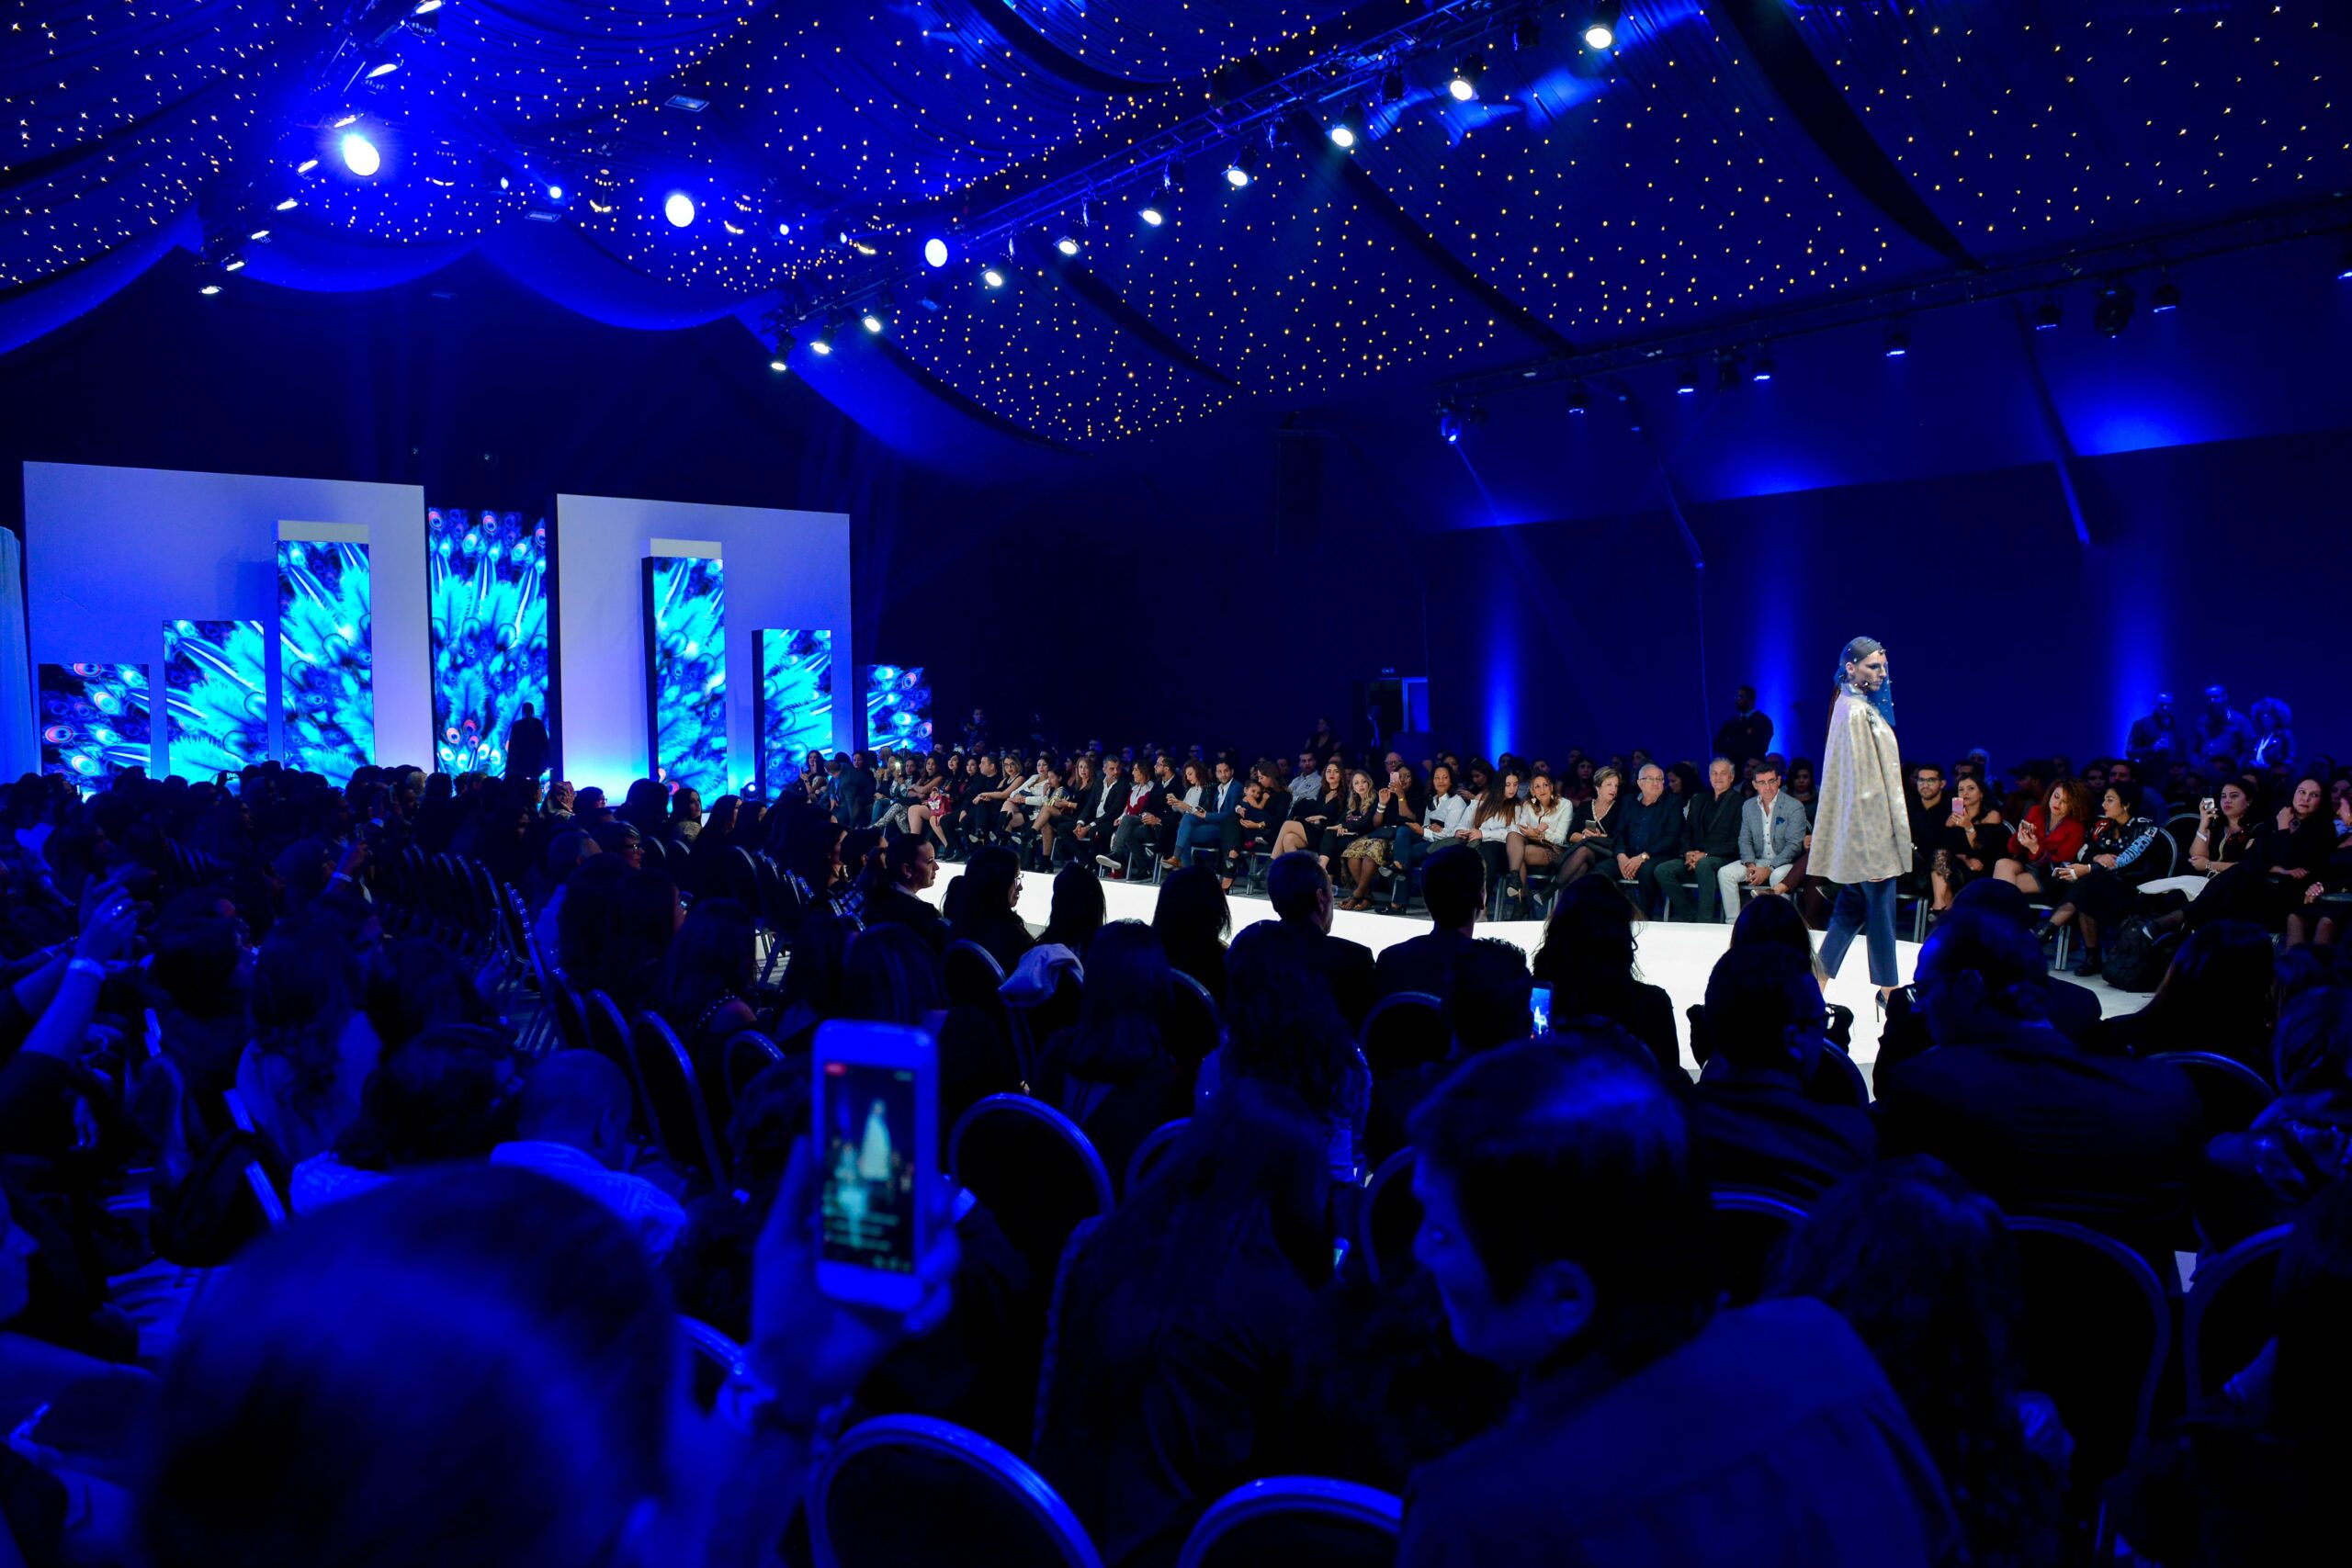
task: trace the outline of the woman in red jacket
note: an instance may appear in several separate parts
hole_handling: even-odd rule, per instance
[[[2007,854],[1997,862],[1994,874],[2013,884],[2030,897],[2041,897],[2055,884],[2050,867],[2073,861],[2081,851],[2095,812],[2089,787],[2081,778],[2064,777],[2052,784],[2046,803],[2033,807],[2009,840]]]

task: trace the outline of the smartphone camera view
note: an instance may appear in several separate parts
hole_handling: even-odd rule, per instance
[[[917,1241],[914,1210],[917,1152],[916,1072],[909,1067],[834,1060],[822,1064],[821,1124],[824,1131],[821,1246],[823,1261],[911,1276],[915,1269]]]
[[[1548,984],[1538,983],[1532,987],[1531,1003],[1532,1032],[1539,1035],[1550,1033],[1552,1026],[1552,998],[1553,987]]]

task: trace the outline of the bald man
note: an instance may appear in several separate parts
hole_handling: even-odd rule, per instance
[[[665,1257],[685,1224],[685,1213],[676,1201],[650,1181],[620,1169],[627,1160],[632,1088],[619,1067],[600,1054],[570,1049],[548,1055],[530,1070],[523,1093],[518,1138],[492,1150],[492,1164],[528,1168],[579,1189],[605,1204],[631,1226],[656,1264]]]

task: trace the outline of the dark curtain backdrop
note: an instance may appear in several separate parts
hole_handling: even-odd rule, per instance
[[[1385,670],[1430,676],[1434,728],[1459,746],[1559,755],[1568,745],[1699,756],[1736,683],[1754,682],[1791,751],[1815,753],[1835,649],[1860,631],[1891,645],[1905,743],[1939,757],[1983,744],[2001,761],[2062,748],[2080,758],[2118,746],[2130,717],[2167,685],[2189,712],[2206,681],[2290,701],[2305,747],[2352,748],[2340,602],[2352,568],[2352,436],[2342,429],[2086,457],[2074,470],[2093,547],[2081,547],[2050,464],[1690,504],[1683,513],[1707,565],[1702,603],[1690,551],[1637,448],[1555,479],[1560,521],[1531,521],[1517,477],[1509,525],[1445,527],[1430,500],[1479,486],[1476,468],[1436,443],[1419,410],[1384,424],[1347,404],[1299,414],[1231,410],[1109,456],[934,471],[892,453],[792,378],[778,378],[731,320],[663,333],[598,327],[537,299],[476,259],[412,286],[334,297],[250,287],[200,300],[185,268],[157,267],[107,308],[0,361],[0,459],[83,462],[413,482],[461,504],[533,505],[560,491],[847,511],[853,515],[862,660],[929,666],[943,733],[985,703],[1000,734],[1026,735],[1036,714],[1054,736],[1273,750],[1294,745],[1319,712],[1353,729],[1362,683]],[[0,520],[20,522],[21,488],[10,481]]]

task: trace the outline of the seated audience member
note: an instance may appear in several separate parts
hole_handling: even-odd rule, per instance
[[[1124,1189],[1126,1168],[1136,1145],[1160,1124],[1188,1114],[1192,1085],[1163,1043],[1163,1025],[1170,1001],[1170,974],[1159,938],[1141,921],[1125,920],[1103,926],[1087,953],[1087,976],[1077,1025],[1056,1033],[1045,1045],[1035,1091],[1038,1099],[1058,1109],[1088,1134],[1117,1188]]]
[[[2263,821],[2256,807],[2254,784],[2248,778],[2225,780],[2213,795],[2200,801],[2199,824],[2189,844],[2188,863],[2194,874],[2209,878],[2245,859]]]
[[[1740,887],[1774,890],[1784,886],[1804,843],[1808,823],[1804,807],[1782,791],[1780,762],[1769,757],[1758,762],[1752,779],[1757,793],[1741,807],[1738,862],[1723,866],[1717,874],[1718,904],[1726,921],[1736,919],[1740,907]]]
[[[1243,786],[1229,761],[1220,756],[1204,776],[1195,762],[1186,764],[1187,792],[1181,809],[1172,858],[1177,866],[1196,863],[1193,852],[1222,852],[1226,828],[1242,799]],[[1197,795],[1191,788],[1193,779],[1200,780]]]
[[[1337,828],[1344,810],[1347,795],[1347,773],[1336,757],[1317,773],[1303,773],[1291,788],[1293,799],[1288,817],[1278,831],[1272,851],[1275,858],[1296,850],[1317,850],[1327,831]],[[1298,785],[1303,783],[1309,786],[1302,795]]]
[[[634,1235],[597,1201],[534,1172],[468,1168],[422,1173],[342,1203],[257,1246],[214,1280],[162,1385],[135,1507],[141,1561],[163,1568],[211,1564],[430,1562],[461,1568],[520,1564],[745,1562],[780,1538],[803,1490],[820,1412],[849,1394],[905,1332],[908,1320],[838,1306],[816,1290],[815,1184],[805,1155],[786,1180],[754,1261],[750,1369],[778,1397],[756,1438],[725,1436],[686,1399],[675,1313]],[[918,1332],[943,1319],[956,1254],[943,1187],[938,1249],[919,1267],[928,1290],[910,1320]]]
[[[359,1003],[363,981],[358,965],[345,947],[312,925],[299,922],[276,929],[257,954],[253,987],[254,1042],[242,1054],[234,1080],[250,1115],[291,1163],[298,1164],[332,1148],[359,1115],[363,1087],[378,1062],[381,1044]]]
[[[2275,965],[2271,940],[2258,926],[2227,919],[2195,931],[2174,957],[2149,1004],[2137,1011],[2103,1020],[2093,1037],[2093,1048],[2137,1056],[2180,1051],[2211,1052],[2236,1059],[2267,1079],[2273,1067],[2273,1033],[2276,1021]]]
[[[1945,773],[1939,764],[1928,761],[1913,766],[1911,775],[1912,787],[1906,792],[1905,807],[1914,855],[1912,870],[1905,880],[1903,890],[1907,896],[1924,896],[1928,890],[1928,878],[1939,824],[1948,818],[1951,804]]]
[[[704,826],[703,804],[698,791],[682,785],[672,795],[669,802],[667,827],[669,838],[692,845]]]
[[[2274,1072],[2281,1092],[2246,1131],[2219,1136],[2207,1145],[2195,1203],[2200,1230],[2210,1245],[2218,1249],[2290,1219],[2300,1207],[2352,1175],[2352,990],[2337,985],[2310,990],[2285,1005],[2276,1032]]]
[[[1034,1461],[1086,1527],[1105,1564],[1170,1564],[1200,1512],[1234,1485],[1290,1468],[1284,1441],[1292,1412],[1287,1385],[1331,1266],[1322,1124],[1314,1111],[1289,1089],[1241,1077],[1199,1112],[1154,1171],[1080,1247],[1067,1267],[1048,1374],[1040,1393]]]
[[[1473,1055],[1529,1039],[1533,1029],[1532,998],[1533,982],[1523,953],[1510,942],[1489,938],[1470,942],[1453,964],[1453,985],[1441,1010],[1450,1042],[1448,1056],[1374,1079],[1366,1127],[1366,1162],[1375,1167],[1407,1145],[1407,1127],[1413,1111],[1461,1063]]]
[[[1220,884],[1227,890],[1247,866],[1249,852],[1269,852],[1281,828],[1285,826],[1286,807],[1275,803],[1289,800],[1286,793],[1278,791],[1265,777],[1255,773],[1244,786],[1241,799],[1222,826],[1223,852],[1219,863]]]
[[[1360,1181],[1363,1173],[1363,1132],[1369,1108],[1371,1077],[1353,1033],[1316,967],[1314,930],[1281,920],[1260,922],[1242,932],[1230,950],[1224,1043],[1203,1059],[1195,1077],[1194,1105],[1205,1108],[1233,1078],[1253,1076],[1296,1093],[1326,1119],[1329,1169],[1335,1181]]]
[[[1834,1066],[1823,1058],[1836,1049],[1824,1032],[1826,1015],[1820,990],[1805,960],[1778,945],[1755,945],[1729,950],[1714,966],[1705,996],[1713,1053],[1690,1101],[1692,1133],[1705,1177],[1712,1186],[1758,1189],[1808,1202],[1849,1174],[1871,1164],[1877,1143],[1868,1112],[1857,1106],[1823,1103],[1808,1096],[1805,1086],[1816,1072]]]
[[[616,818],[597,824],[590,831],[601,852],[615,857],[628,870],[642,869],[644,860],[641,836],[638,829],[627,821]]]
[[[1453,769],[1441,761],[1430,768],[1428,800],[1419,822],[1407,821],[1396,829],[1391,863],[1396,874],[1391,911],[1404,913],[1408,901],[1411,869],[1432,852],[1448,845],[1464,842],[1472,836],[1469,821],[1472,802],[1456,789]]]
[[[252,952],[246,947],[232,904],[214,895],[189,895],[166,907],[153,934],[153,952],[148,977],[159,993],[154,1008],[164,1050],[179,1068],[187,1088],[196,1093],[215,1092],[232,1086],[241,1054],[254,1034],[249,1005]]]
[[[814,1032],[821,1022],[839,1014],[841,985],[847,944],[858,928],[845,917],[816,913],[803,919],[795,936],[780,989],[775,1039],[788,1056],[802,1054],[812,1043]]]
[[[1067,852],[1083,864],[1107,850],[1125,808],[1128,794],[1121,759],[1114,755],[1104,759],[1098,775],[1091,776],[1080,793],[1074,812],[1067,824]]]
[[[665,958],[657,1010],[684,1047],[706,1088],[723,1080],[725,1046],[735,1035],[760,1024],[752,996],[757,968],[756,931],[749,910],[732,899],[713,897],[698,900],[687,915]]]
[[[628,873],[616,887],[610,909],[605,989],[626,1018],[650,1008],[658,996],[666,955],[685,916],[676,884],[665,871],[646,868]]]
[[[1508,1424],[1416,1473],[1407,1501],[1399,1568],[1544,1562],[1595,1565],[1770,1562],[1877,1568],[1947,1562],[1955,1525],[1930,1458],[1867,1348],[1830,1308],[1796,1298],[1719,1313],[1707,1191],[1691,1160],[1683,1113],[1653,1073],[1608,1053],[1526,1044],[1478,1056],[1451,1077],[1412,1120],[1416,1190],[1425,1206],[1415,1253],[1435,1280],[1456,1344],[1523,1379],[1520,1405]]]
[[[387,1054],[366,1080],[358,1116],[332,1149],[298,1163],[293,1171],[289,1203],[296,1214],[306,1214],[388,1181],[402,1172],[435,1165],[485,1161],[495,1145],[513,1134],[517,1079],[509,1041],[503,1032],[476,1025],[448,1025],[432,1031]]]
[[[1375,963],[1375,988],[1380,998],[1399,992],[1421,992],[1443,1001],[1453,994],[1455,963],[1473,946],[1478,915],[1486,901],[1485,869],[1476,851],[1466,844],[1452,843],[1438,849],[1426,862],[1423,874],[1423,898],[1432,923],[1430,931],[1384,949]]]
[[[1038,940],[1038,945],[1057,944],[1068,948],[1083,962],[1092,941],[1102,926],[1107,909],[1100,878],[1083,867],[1069,864],[1057,874],[1052,883],[1048,923]]]
[[[1421,788],[1411,768],[1393,755],[1386,784],[1376,793],[1370,820],[1361,836],[1348,843],[1342,853],[1342,875],[1351,882],[1351,892],[1341,907],[1354,911],[1372,908],[1370,889],[1374,877],[1393,873],[1392,853],[1398,831],[1419,824],[1424,805]]]
[[[1227,897],[1215,875],[1204,870],[1186,868],[1170,875],[1161,883],[1152,921],[1171,968],[1199,983],[1220,1004],[1225,999],[1227,984],[1226,942],[1233,928]]]
[[[1273,863],[1267,874],[1268,898],[1281,925],[1299,934],[1298,953],[1311,970],[1328,984],[1334,1000],[1351,1027],[1361,1023],[1377,991],[1376,968],[1371,950],[1361,943],[1331,935],[1334,910],[1331,881],[1314,856],[1298,852]]]
[[[2183,1073],[2169,1066],[2092,1054],[2057,1031],[2047,1020],[2044,965],[2031,937],[1990,914],[1971,910],[1951,914],[1932,933],[1919,958],[1915,988],[1936,1049],[1877,1072],[1875,1114],[1883,1155],[1933,1154],[2011,1213],[2068,1220],[2101,1231],[2153,1258],[2165,1259],[2184,1234],[2188,1181],[2204,1142],[2201,1102]]]
[[[1634,885],[1634,897],[1645,913],[1656,918],[1663,913],[1664,905],[1654,880],[1646,875],[1654,864],[1674,860],[1681,843],[1682,805],[1666,791],[1666,772],[1654,762],[1644,765],[1636,775],[1637,797],[1623,808],[1623,824],[1618,835],[1615,866],[1618,877]]]
[[[1613,864],[1618,849],[1618,832],[1626,813],[1622,797],[1622,773],[1614,767],[1603,767],[1592,775],[1593,792],[1589,798],[1577,803],[1566,840],[1566,857],[1557,876],[1560,886],[1569,886],[1597,865]]]
[[[1528,798],[1518,808],[1511,831],[1504,841],[1510,880],[1505,886],[1509,898],[1522,904],[1527,897],[1530,869],[1553,865],[1565,852],[1564,848],[1577,810],[1556,795],[1555,783],[1548,774],[1539,773],[1528,781]]]
[[[1869,1348],[1939,1467],[1965,1545],[1960,1562],[2048,1568],[2068,1561],[2062,1495],[2069,1442],[2048,1397],[2020,1392],[2023,1303],[2018,1258],[2000,1210],[1933,1159],[1916,1156],[1863,1168],[1819,1198],[1781,1254],[1770,1295],[1810,1298],[1835,1309]]]
[[[2344,1325],[2352,1319],[2352,1188],[2338,1182],[2294,1215],[2294,1227],[2279,1254],[2271,1292],[2273,1339],[2252,1366],[2143,1447],[2120,1498],[2119,1524],[2135,1552],[2169,1568],[2317,1562],[2333,1560],[2341,1539],[2344,1479],[2352,1458],[2343,1414],[2352,1399],[2352,1356],[2346,1353]]]
[[[575,830],[559,833],[549,841],[545,864],[549,889],[533,926],[533,936],[543,957],[553,961],[560,951],[560,911],[571,879],[582,863],[602,852],[594,837],[588,833]]]
[[[2101,1024],[2102,1008],[2096,991],[2048,971],[2045,965],[2040,988],[2044,1017],[2052,1028],[2082,1046],[2094,1047]],[[1916,998],[1917,986],[1897,988],[1888,998],[1875,1066],[1881,1072],[1933,1048],[1924,1014]],[[2007,881],[1981,879],[1961,889],[1954,898],[1954,910],[1976,910],[2030,936],[2035,921],[2024,894]]]
[[[866,924],[897,923],[912,929],[935,947],[944,947],[948,933],[937,905],[922,897],[937,881],[938,853],[929,838],[901,835],[891,840],[883,852],[886,885],[868,897],[860,910]]]
[[[1935,826],[1930,867],[1930,902],[1935,913],[1950,908],[1952,895],[1972,878],[1995,873],[2005,855],[2011,835],[2004,817],[1982,783],[1973,777],[1962,777],[1953,790],[1950,813]]]
[[[522,1089],[518,1123],[512,1138],[491,1150],[490,1164],[532,1170],[585,1192],[616,1214],[639,1238],[650,1261],[661,1262],[686,1224],[685,1212],[673,1197],[648,1179],[627,1172],[632,1089],[618,1066],[593,1051],[565,1049],[543,1058],[530,1068]]]
[[[958,880],[964,890],[959,912],[950,925],[949,937],[955,941],[970,941],[988,951],[1004,974],[1010,976],[1035,942],[1017,909],[1023,874],[1014,851],[998,844],[975,853]]]
[[[1597,883],[1589,888],[1580,884],[1563,891],[1552,911],[1532,964],[1534,980],[1553,986],[1552,1017],[1557,1021],[1590,1016],[1617,1023],[1648,1047],[1660,1069],[1672,1075],[1678,1084],[1685,1083],[1671,999],[1663,989],[1642,980],[1636,964],[1632,908],[1611,889]]]
[[[1662,919],[1673,919],[1679,895],[1684,888],[1695,889],[1694,918],[1702,923],[1723,919],[1720,873],[1741,859],[1739,843],[1744,803],[1736,788],[1736,769],[1728,759],[1717,755],[1709,764],[1706,787],[1686,803],[1678,855],[1654,859],[1645,869],[1645,879],[1657,891],[1657,906]]]
[[[1155,853],[1159,832],[1163,824],[1163,785],[1140,761],[1129,773],[1107,844],[1108,853],[1096,853],[1095,863],[1114,879],[1124,879],[1138,855]]]
[[[2103,972],[2102,932],[2112,929],[2128,911],[2139,886],[2149,879],[2154,865],[2147,853],[2162,829],[2142,812],[2140,791],[2129,782],[2109,785],[2103,795],[2103,811],[2075,861],[2057,867],[2047,897],[2061,900],[2036,932],[2037,940],[2046,940],[2060,927],[2074,922],[2083,940],[2083,957],[2076,972],[2087,977]]]
[[[1468,821],[1473,834],[1468,841],[1482,862],[1490,905],[1498,904],[1510,872],[1507,843],[1514,829],[1522,789],[1521,776],[1517,771],[1498,767],[1489,774],[1486,790],[1475,800]]]
[[[2308,775],[2297,783],[2288,804],[2256,832],[2241,863],[2218,875],[2178,918],[2192,931],[2221,919],[2246,919],[2273,933],[2283,930],[2289,914],[2302,906],[2310,884],[2323,873],[2335,846],[2335,829],[2326,806],[2326,784]]]
[[[2074,862],[2080,853],[2097,815],[2089,787],[2082,779],[2061,777],[2051,785],[2045,801],[2033,807],[2013,832],[2004,856],[1995,863],[1995,874],[2016,886],[2029,897],[2063,897],[2064,885],[2056,867]]]

